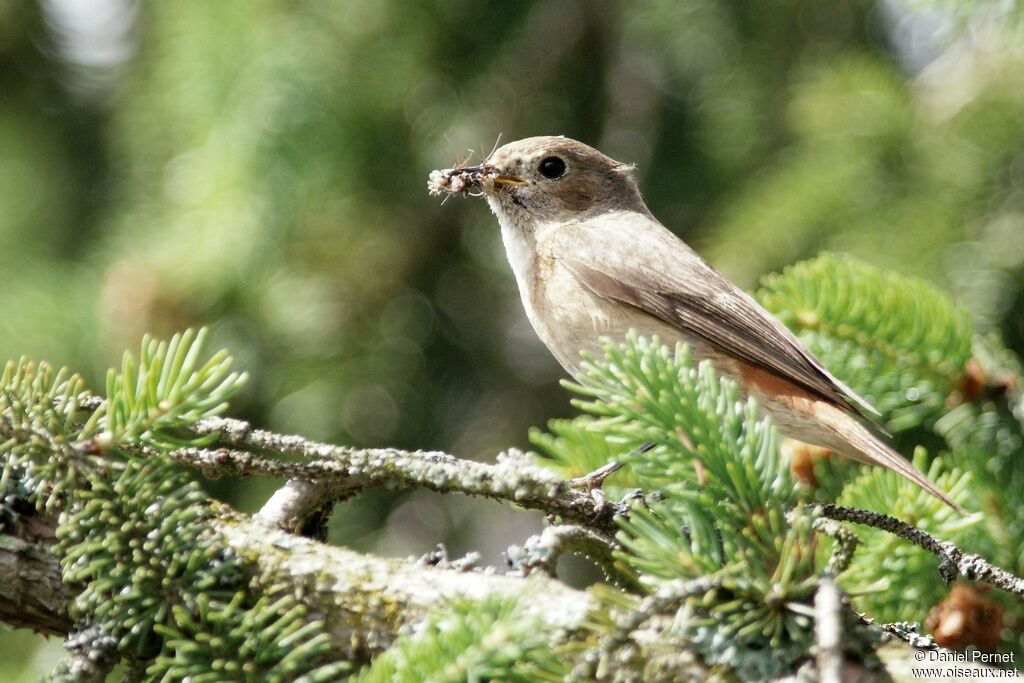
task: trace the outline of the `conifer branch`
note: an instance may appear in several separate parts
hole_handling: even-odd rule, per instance
[[[57,664],[46,679],[46,683],[103,683],[117,662],[116,643],[95,627],[88,627],[69,635],[64,644],[68,655]]]
[[[441,493],[455,492],[507,501],[609,534],[618,530],[613,517],[626,511],[627,505],[609,502],[587,490],[580,490],[550,471],[533,465],[525,453],[512,448],[499,454],[495,464],[466,460],[438,451],[409,451],[391,448],[354,448],[321,443],[293,435],[284,435],[251,427],[244,421],[218,417],[201,421],[195,428],[196,436],[215,436],[219,443],[232,448],[180,448],[164,454],[175,461],[198,468],[208,477],[261,475],[313,481],[327,486],[324,496],[346,495],[368,486],[386,486],[394,488],[419,487]],[[264,452],[307,459],[301,462],[280,460],[257,454]]]
[[[814,607],[816,627],[816,642],[817,650],[816,659],[819,679],[820,683],[840,683],[842,679],[843,656],[842,649],[842,595],[832,578],[826,577],[820,581],[815,596]]]
[[[519,594],[528,584],[519,577],[425,565],[420,562],[376,557],[298,537],[273,528],[257,518],[237,520],[223,519],[217,526],[231,548],[241,556],[256,563],[260,585],[302,596],[310,608],[320,614],[333,643],[349,648],[348,657],[357,661],[391,643],[403,625],[415,623],[428,612],[444,602],[456,599]],[[533,577],[528,580],[531,609],[547,622],[569,629],[578,628],[594,605],[591,597],[556,581]]]
[[[271,496],[262,507],[258,514],[263,521],[285,531],[301,534],[308,522],[329,504],[347,497],[347,493],[340,492],[337,487],[332,488],[329,484],[301,479],[291,479]]]
[[[834,578],[847,569],[852,561],[860,540],[851,530],[834,520],[825,518],[817,518],[813,525],[815,529],[833,538],[835,545],[825,570],[826,575]]]
[[[993,566],[978,555],[965,553],[949,541],[943,541],[908,523],[886,515],[863,509],[843,507],[831,504],[814,505],[821,516],[840,522],[851,522],[877,528],[902,538],[941,558],[939,572],[947,583],[952,582],[958,575],[971,580],[982,581],[1024,598],[1024,580],[1001,568]]]
[[[522,548],[510,548],[509,556],[525,575],[538,570],[551,577],[556,577],[556,569],[559,558],[568,553],[572,553],[587,557],[598,565],[608,580],[621,586],[635,586],[635,581],[625,575],[621,567],[616,566],[614,552],[620,547],[613,537],[583,526],[567,524],[546,527],[541,533],[528,538]]]
[[[212,525],[237,555],[252,563],[256,579],[267,595],[300,595],[311,611],[322,616],[333,643],[355,661],[362,661],[370,654],[389,645],[404,625],[414,623],[439,604],[452,599],[516,594],[528,585],[531,608],[547,622],[571,629],[580,627],[587,613],[594,608],[593,597],[541,576],[527,578],[430,566],[419,562],[375,557],[297,537],[268,525],[263,520],[226,510]],[[58,636],[73,632],[67,609],[82,586],[62,583],[58,556],[50,551],[55,518],[39,511],[21,518],[21,527],[0,534],[0,622]],[[50,528],[51,535],[29,531]]]
[[[527,592],[521,593],[527,582],[518,577],[429,566],[419,562],[374,557],[296,537],[253,518],[229,511],[214,525],[237,553],[257,564],[259,585],[270,593],[297,593],[314,613],[329,617],[325,619],[333,644],[356,662],[392,643],[404,625],[416,623],[442,600],[516,594],[528,596],[532,610],[552,623],[568,628],[580,625],[587,613],[596,608],[592,595],[540,577],[531,577]],[[55,518],[41,511],[19,516],[18,525],[0,533],[0,621],[50,634],[66,634],[73,631],[67,608],[81,586],[62,583],[58,557],[50,549]],[[668,613],[688,596],[702,594],[715,586],[700,580],[666,586],[637,605],[601,644],[604,652],[615,652],[633,640],[644,651],[649,643],[637,633],[657,615]],[[894,680],[904,681],[914,654],[908,648],[885,663]],[[908,638],[900,637],[916,647],[935,645],[927,637]],[[878,625],[880,629],[897,634],[901,625]],[[595,666],[602,653],[596,649],[588,657]],[[679,658],[687,654],[683,651],[674,652]],[[701,667],[693,657],[692,667]]]
[[[720,582],[707,577],[688,581],[679,581],[664,585],[656,592],[646,597],[631,611],[620,620],[616,629],[601,640],[597,647],[580,656],[580,663],[573,671],[567,680],[573,683],[595,680],[604,680],[602,670],[619,649],[627,645],[635,632],[654,617],[673,611],[688,599],[706,594],[720,587]]]

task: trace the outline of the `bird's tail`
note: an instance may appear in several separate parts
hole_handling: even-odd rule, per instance
[[[833,432],[848,444],[847,448],[840,449],[839,454],[867,464],[884,467],[897,473],[916,484],[929,493],[964,515],[969,513],[933,483],[905,457],[883,442],[860,422],[848,414],[836,409],[837,415],[830,415],[831,419],[825,421]]]

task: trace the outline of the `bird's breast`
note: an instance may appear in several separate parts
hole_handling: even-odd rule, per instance
[[[580,354],[585,351],[600,356],[602,339],[606,338],[618,342],[623,340],[631,329],[644,336],[657,336],[667,344],[673,345],[678,341],[695,342],[680,331],[626,304],[597,295],[580,282],[576,276],[553,256],[541,254],[535,258],[519,284],[523,302],[529,320],[540,338],[563,367],[572,375],[578,374],[581,358]]]
[[[723,359],[699,337],[664,322],[628,304],[596,294],[581,282],[574,273],[559,261],[558,252],[552,247],[559,226],[525,226],[501,220],[502,236],[507,255],[518,285],[526,314],[538,336],[561,365],[573,376],[578,375],[583,351],[600,356],[602,338],[622,342],[631,329],[647,337],[655,336],[671,347],[681,341],[689,344],[696,360],[712,359],[722,372],[732,374],[728,359]]]

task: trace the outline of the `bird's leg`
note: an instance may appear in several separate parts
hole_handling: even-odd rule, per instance
[[[603,483],[609,476],[623,467],[623,464],[616,461],[612,461],[594,471],[582,476],[570,480],[569,485],[574,488],[579,488],[592,491],[601,489]]]
[[[604,481],[612,474],[622,468],[622,462],[613,461],[583,476],[569,480],[569,486],[573,488],[578,488],[586,490],[594,502],[596,506],[602,505],[606,502],[606,498],[602,488]]]

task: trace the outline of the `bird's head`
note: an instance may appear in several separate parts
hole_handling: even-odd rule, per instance
[[[460,167],[432,172],[428,186],[432,193],[460,193],[476,190],[486,197],[491,208],[503,225],[532,226],[541,223],[557,223],[585,218],[608,211],[627,210],[647,211],[633,176],[633,167],[614,160],[595,149],[570,138],[558,136],[529,137],[497,148],[481,165]]]

